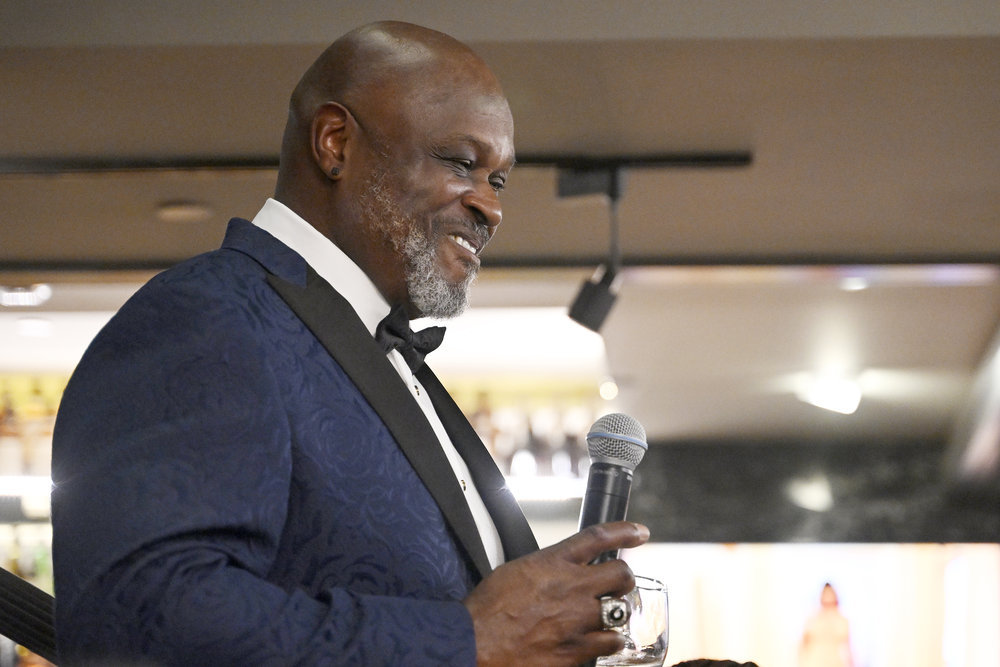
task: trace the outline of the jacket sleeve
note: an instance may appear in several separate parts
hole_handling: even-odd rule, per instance
[[[156,280],[127,304],[93,342],[67,387],[58,415],[53,447],[53,551],[56,581],[56,622],[60,664],[306,665],[475,664],[475,643],[471,620],[461,602],[359,595],[331,587],[318,596],[276,586],[267,579],[283,530],[292,479],[290,432],[271,371],[262,358],[245,302],[206,293],[205,287],[163,288]]]

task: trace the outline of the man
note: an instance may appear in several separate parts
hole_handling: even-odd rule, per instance
[[[639,546],[649,538],[645,527],[623,522],[594,527],[542,552],[483,446],[414,347],[405,321],[423,316],[453,316],[462,310],[483,249],[501,221],[500,192],[514,162],[512,117],[498,82],[482,61],[453,38],[417,26],[389,22],[359,28],[336,41],[306,73],[292,95],[275,193],[253,221],[233,220],[221,249],[181,264],[153,279],[128,302],[92,344],[67,387],[56,426],[53,455],[53,512],[57,634],[61,664],[572,665],[622,648],[622,636],[602,626],[600,596],[626,594],[634,581],[623,562],[586,564],[604,550]]]

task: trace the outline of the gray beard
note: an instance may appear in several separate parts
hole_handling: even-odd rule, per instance
[[[458,316],[467,308],[469,290],[477,275],[478,267],[469,264],[465,279],[457,283],[448,282],[437,262],[438,242],[437,225],[433,225],[430,235],[410,216],[400,211],[386,184],[386,174],[384,170],[377,170],[372,173],[359,202],[368,227],[375,232],[380,239],[388,240],[403,260],[405,280],[410,301],[425,317],[444,319]]]
[[[429,237],[420,229],[415,226],[411,226],[405,240],[402,251],[405,263],[405,276],[410,300],[424,316],[443,319],[459,316],[467,308],[469,290],[477,275],[478,267],[469,266],[464,279],[458,283],[449,282],[443,275],[436,261],[437,245],[433,236]]]

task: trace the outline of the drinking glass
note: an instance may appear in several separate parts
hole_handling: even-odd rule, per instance
[[[624,597],[632,612],[627,623],[616,630],[625,635],[625,649],[615,654],[598,658],[596,664],[600,666],[647,665],[662,666],[666,657],[669,631],[667,590],[663,583],[655,579],[636,575],[636,588]]]

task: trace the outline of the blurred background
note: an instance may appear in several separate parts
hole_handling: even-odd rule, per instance
[[[390,17],[434,27],[469,43],[491,64],[504,86],[515,117],[518,163],[503,194],[505,222],[487,251],[470,312],[455,322],[431,361],[495,454],[544,545],[574,532],[587,471],[586,430],[603,413],[623,411],[645,424],[651,448],[636,473],[629,515],[650,525],[654,543],[626,555],[636,570],[665,580],[671,592],[672,632],[668,664],[700,655],[756,661],[774,667],[798,665],[798,643],[827,581],[836,588],[858,666],[1000,665],[1000,52],[1000,6],[993,0],[882,2],[700,1],[298,2],[7,0],[0,13],[0,564],[51,590],[47,494],[51,428],[63,386],[90,339],[139,284],[178,260],[217,247],[230,216],[252,217],[272,190],[288,95],[301,73],[333,38],[362,23]],[[602,295],[617,295],[606,315],[592,307],[574,321],[568,308],[603,265],[615,271]]]

